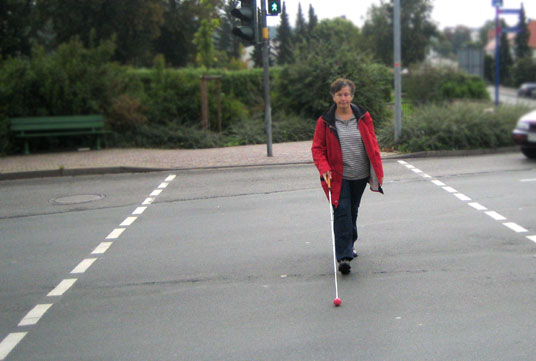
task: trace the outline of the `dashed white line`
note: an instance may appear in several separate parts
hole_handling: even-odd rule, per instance
[[[505,222],[507,223],[503,223],[503,225],[509,228],[515,232],[518,233],[528,232],[528,230],[524,228],[513,222]]]
[[[425,178],[431,178],[433,177],[425,173],[424,173],[421,175]]]
[[[527,236],[528,239],[536,243],[536,235],[532,235],[534,236]]]
[[[136,217],[128,217],[119,225],[122,226],[129,226],[138,218]]]
[[[16,333],[11,333],[6,336],[0,344],[0,360],[4,360],[8,355],[26,335],[28,333],[26,332],[14,332]]]
[[[409,169],[411,169],[416,168],[414,166],[410,164],[406,164],[405,166]]]
[[[147,198],[143,201],[142,205],[148,205],[152,204],[152,203],[154,200],[154,198]]]
[[[132,213],[132,215],[140,215],[145,211],[147,207],[137,207]]]
[[[436,185],[439,186],[445,186],[445,183],[442,182],[438,180],[432,180],[431,182]]]
[[[484,206],[476,202],[470,202],[472,203],[468,203],[468,205],[476,209],[477,210],[486,210],[488,209]]]
[[[398,163],[401,164],[405,165],[408,164],[407,162],[402,160],[398,160]]]
[[[85,273],[89,267],[98,259],[96,258],[89,258],[80,262],[80,264],[75,267],[70,273],[72,274],[76,274]]]
[[[531,178],[533,179],[522,179],[519,181],[524,182],[536,182],[536,178]]]
[[[457,190],[449,186],[446,186],[441,188],[445,189],[444,190],[450,193],[457,193]]]
[[[467,196],[461,193],[458,193],[454,194],[457,198],[463,201],[469,201],[472,199]]]
[[[0,361],[4,360],[10,353],[20,342],[27,334],[27,332],[14,332],[8,334],[0,343]],[[37,323],[53,304],[39,304],[29,311],[18,324],[19,327],[33,325]],[[64,279],[51,291],[47,295],[48,297],[61,296],[76,283],[77,279]],[[79,263],[71,272],[71,274],[84,273],[98,258],[88,258]],[[169,183],[176,178],[176,175],[170,175],[149,195],[154,196],[159,195],[163,189],[167,187]],[[104,254],[114,242],[108,242],[102,242],[93,250],[92,254]],[[126,228],[115,228],[105,239],[117,239],[123,232]],[[130,226],[138,217],[127,217],[121,224],[121,226]],[[138,215],[143,213],[147,207],[139,207],[131,214]],[[154,200],[154,198],[148,197],[143,201],[142,205],[150,205]]]
[[[47,311],[52,305],[53,304],[37,304],[33,309],[29,311],[25,317],[19,322],[18,326],[22,326],[35,325],[40,319]]]
[[[122,234],[125,229],[126,228],[116,228],[105,238],[108,239],[116,239]]]
[[[411,169],[413,172],[418,173],[423,173],[423,171],[419,169],[415,168]]]
[[[504,220],[506,220],[506,218],[500,214],[494,211],[489,211],[484,213],[486,214],[495,220],[499,221]]]
[[[109,248],[112,244],[114,242],[101,242],[94,250],[91,254],[104,254]]]
[[[78,280],[76,279],[64,279],[51,291],[46,295],[50,297],[57,296],[61,296]]]

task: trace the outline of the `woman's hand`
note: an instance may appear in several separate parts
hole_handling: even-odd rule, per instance
[[[329,184],[327,185],[330,185],[332,177],[331,176],[331,171],[326,171],[328,172],[325,172],[322,176],[324,180]]]

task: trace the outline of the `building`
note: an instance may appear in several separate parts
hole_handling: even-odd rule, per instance
[[[536,20],[532,20],[528,19],[528,30],[530,34],[529,39],[529,47],[532,49],[533,57],[536,58]],[[485,48],[485,53],[489,55],[494,56],[495,52],[495,28],[488,30],[488,42]],[[516,33],[508,33],[507,38],[509,42],[511,51],[512,51],[512,56],[514,56],[514,50]]]

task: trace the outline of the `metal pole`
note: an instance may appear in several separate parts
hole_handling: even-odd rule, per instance
[[[401,40],[400,17],[400,0],[395,0],[394,3],[394,60],[395,80],[394,78],[395,86],[395,126],[394,137],[395,143],[398,143],[402,130],[402,120],[401,97]]]
[[[266,132],[267,138],[267,156],[272,158],[272,136],[271,113],[270,90],[269,65],[269,36],[268,32],[267,23],[266,0],[261,0],[262,27],[263,37],[262,41],[263,53],[262,51],[264,74],[264,81],[263,79],[264,86],[265,114]]]
[[[499,97],[500,75],[500,32],[501,32],[499,20],[499,15],[500,11],[499,8],[499,4],[496,4],[495,32],[495,40],[496,44],[495,53],[495,105],[498,106],[499,104]]]

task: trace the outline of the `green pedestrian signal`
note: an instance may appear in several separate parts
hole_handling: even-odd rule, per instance
[[[277,15],[281,13],[281,1],[279,0],[268,0],[268,11],[269,15]]]

